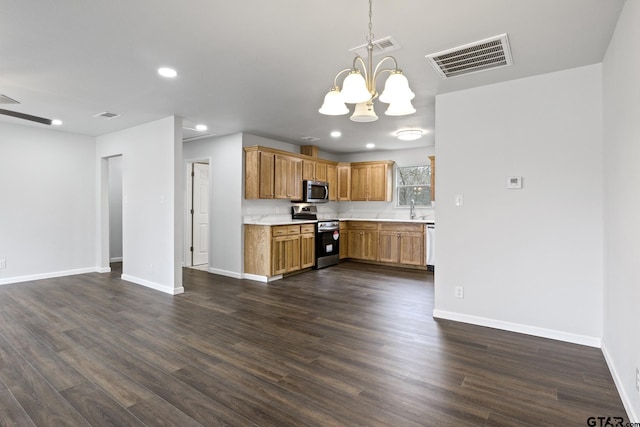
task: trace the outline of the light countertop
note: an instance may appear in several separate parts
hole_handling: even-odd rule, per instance
[[[263,219],[245,219],[244,224],[251,225],[273,226],[282,225],[312,224],[318,222],[317,220],[304,220],[282,219],[272,219],[267,218]],[[337,218],[341,221],[360,221],[383,222],[412,223],[434,224],[435,220],[425,219],[395,219],[373,218]]]

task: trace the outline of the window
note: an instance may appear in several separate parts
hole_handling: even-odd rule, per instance
[[[411,200],[414,200],[415,206],[431,206],[431,168],[428,164],[423,166],[401,167],[396,167],[396,172],[397,206],[411,206]]]

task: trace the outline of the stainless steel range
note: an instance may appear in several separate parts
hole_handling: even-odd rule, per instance
[[[319,220],[316,225],[315,246],[315,264],[314,268],[318,269],[333,265],[338,264],[339,260],[339,247],[340,243],[339,220],[335,219],[329,220]],[[317,220],[317,206],[302,206],[292,206],[292,218],[302,220]]]
[[[337,264],[339,263],[339,246],[340,242],[339,227],[339,220],[319,220],[316,226],[316,235],[315,239],[316,245],[315,253],[316,257],[316,264],[315,268],[318,269]]]

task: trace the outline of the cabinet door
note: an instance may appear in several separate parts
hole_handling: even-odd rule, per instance
[[[277,275],[282,274],[286,272],[286,244],[287,236],[283,237],[276,237],[272,239],[272,257],[271,261],[272,265],[271,271],[271,275]]]
[[[327,176],[326,180],[329,185],[329,201],[338,201],[338,177],[337,166],[333,165],[327,165]]]
[[[275,172],[274,153],[259,152],[259,198],[264,199],[274,198],[274,184]]]
[[[368,200],[368,174],[369,168],[365,166],[351,166],[351,201],[364,201]]]
[[[295,236],[289,237],[285,244],[286,246],[285,250],[286,258],[286,272],[290,272],[298,270],[301,268],[301,243],[300,236]]]
[[[350,257],[348,251],[349,245],[348,231],[346,222],[341,221],[339,230],[340,234],[339,258],[342,259]]]
[[[303,268],[313,267],[315,264],[315,234],[301,234],[301,244],[300,267]]]
[[[279,155],[275,155],[274,166],[274,198],[283,199],[289,198],[288,192],[289,172],[289,161],[288,157],[283,156]]]
[[[364,232],[359,230],[349,230],[347,234],[348,234],[347,244],[348,256],[350,258],[359,259],[363,259],[363,238]]]
[[[367,195],[367,200],[374,201],[385,201],[387,196],[387,166],[383,164],[379,165],[374,165],[368,166]]]
[[[272,275],[277,275],[282,274],[300,269],[300,235],[295,236],[288,236],[274,237],[272,240]]]
[[[342,201],[347,201],[351,200],[351,165],[338,165],[337,170],[337,200]]]
[[[315,165],[315,179],[319,181],[327,181],[327,166],[329,166],[325,163],[316,162]]]
[[[289,165],[289,180],[288,185],[289,189],[288,191],[291,195],[289,198],[293,200],[302,200],[302,159],[292,158],[291,157]]]
[[[376,231],[363,231],[363,252],[362,259],[369,260],[377,260],[378,256],[378,241],[379,233]]]
[[[303,160],[302,164],[303,166],[302,179],[305,180],[315,180],[315,175],[316,163],[315,161],[307,160]]]
[[[400,241],[399,262],[402,264],[425,266],[426,264],[425,249],[425,235],[422,233],[400,233]]]
[[[379,232],[379,261],[393,263],[397,263],[399,259],[399,233],[395,232]]]
[[[274,198],[298,200],[302,200],[302,160],[286,156],[275,155],[275,159]]]

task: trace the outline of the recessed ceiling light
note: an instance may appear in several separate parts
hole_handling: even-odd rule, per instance
[[[171,68],[165,67],[163,67],[158,69],[158,74],[161,76],[168,78],[175,78],[177,75],[177,71]]]
[[[331,137],[336,138],[340,137],[343,134],[339,131],[332,131],[330,134]]]
[[[58,119],[53,119],[51,122],[52,125],[56,126],[60,126],[64,123],[60,120]]]
[[[375,144],[373,143],[367,143],[366,146],[367,149],[371,149],[375,147]]]
[[[424,133],[422,130],[418,129],[404,129],[406,130],[401,130],[396,132],[396,137],[401,140],[408,141],[416,140],[422,137]]]
[[[205,125],[203,124],[199,124],[194,128],[198,131],[203,132],[207,130],[209,128]]]

